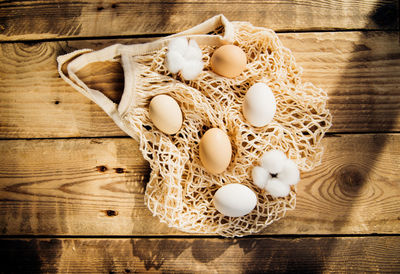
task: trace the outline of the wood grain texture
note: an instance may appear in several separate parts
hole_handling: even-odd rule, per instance
[[[400,271],[400,237],[391,237],[285,238],[275,239],[271,238],[217,239],[200,238],[188,239],[60,239],[4,239],[0,241],[0,256],[7,264],[2,266],[2,270],[14,272],[37,273],[141,273],[145,272],[168,273],[263,273],[267,272],[280,273],[361,273],[370,272],[383,273],[387,272],[394,273]]]
[[[285,45],[293,51],[297,61],[304,69],[303,80],[311,82],[327,91],[330,97],[329,106],[334,118],[331,132],[381,132],[400,131],[400,49],[397,32],[340,32],[338,33],[311,33],[279,34],[280,38]],[[0,138],[92,137],[125,135],[100,108],[73,89],[59,77],[56,68],[56,56],[82,48],[91,48],[98,49],[116,43],[142,43],[151,39],[127,39],[125,40],[104,40],[34,43],[10,43],[0,44],[0,77],[1,81],[0,92]],[[85,79],[92,87],[100,89],[110,96],[120,96],[123,86],[121,68],[114,66],[87,71]]]
[[[142,1],[73,1],[65,0],[61,1],[3,1],[0,5],[0,40],[6,41],[47,39],[52,38],[88,37],[126,35],[175,33],[197,24],[215,15],[222,13],[230,20],[249,21],[256,25],[268,27],[275,30],[326,30],[349,29],[398,29],[397,11],[398,5],[397,0],[363,1],[346,0],[340,2],[331,0],[325,1],[308,1],[304,0],[294,1],[283,0],[270,2],[266,1],[220,1],[208,0],[199,2],[184,0],[164,1],[160,0],[152,1],[148,0]]]
[[[136,142],[129,138],[96,139],[42,140],[9,140],[0,142],[0,234],[8,235],[186,235],[159,222],[144,205],[144,188],[149,176],[150,171],[147,163],[142,159]],[[398,173],[400,166],[400,135],[394,134],[329,136],[323,140],[326,151],[322,164],[311,172],[302,174],[302,180],[299,184],[296,210],[288,212],[286,217],[268,227],[263,234],[339,234],[400,233],[400,227],[400,177]]]

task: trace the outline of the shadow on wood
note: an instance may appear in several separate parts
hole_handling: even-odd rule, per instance
[[[150,269],[159,270],[163,266],[164,262],[168,262],[176,260],[180,256],[182,252],[191,247],[191,243],[186,241],[169,239],[162,240],[154,239],[131,239],[132,251],[132,255],[142,261],[146,270],[152,270]]]
[[[379,81],[385,79],[385,74],[389,73],[396,74],[396,68],[394,65],[389,71],[385,70],[382,72],[379,67],[382,62],[389,62],[395,58],[399,58],[386,53],[385,48],[374,48],[379,51],[379,60],[371,60],[370,55],[369,39],[375,35],[373,32],[362,32],[358,41],[354,46],[351,59],[347,67],[343,72],[342,80],[345,81],[351,71],[356,68],[366,77],[360,78],[360,82],[363,81],[367,84],[369,83],[369,88],[363,96],[365,101],[369,104],[373,105],[379,96],[387,104],[379,104],[377,101],[377,107],[368,112],[369,116],[367,120],[376,120],[375,116],[380,116],[378,106],[381,105],[392,109],[394,119],[381,123],[381,127],[376,129],[377,132],[387,133],[393,131],[395,121],[399,113],[399,106],[391,103],[391,98],[400,96],[400,89],[395,84],[390,94],[384,94],[380,92]],[[336,180],[330,188],[334,188],[331,194],[336,196],[334,200],[346,200],[350,206],[344,209],[340,218],[335,224],[335,229],[339,235],[343,225],[351,220],[353,207],[361,199],[370,198],[363,195],[363,190],[367,187],[367,183],[378,184],[381,182],[368,180],[370,173],[376,164],[382,153],[387,142],[388,136],[382,135],[377,138],[378,145],[373,148],[367,146],[361,149],[366,152],[361,155],[373,155],[376,157],[360,158],[355,158],[346,165],[336,171]],[[388,29],[395,28],[398,22],[398,3],[389,3],[379,4],[370,15],[373,22],[377,25]],[[328,259],[315,262],[320,264],[318,268],[322,272],[332,268],[329,257],[338,252],[338,248],[342,249],[344,247],[337,244],[336,239],[332,238],[326,241],[323,247],[324,251],[324,256]],[[400,33],[398,32],[388,32],[388,37]],[[297,256],[288,256],[295,260]],[[354,144],[355,148],[361,144]],[[290,258],[288,264],[292,263]],[[396,45],[400,47],[400,42]],[[334,93],[339,93],[342,91],[338,91]],[[367,165],[362,163],[370,163]]]
[[[11,273],[42,273],[42,271],[56,273],[58,265],[57,263],[60,255],[62,252],[62,243],[59,239],[43,240],[44,241],[33,239],[18,239],[12,240],[1,241],[0,255],[1,255],[0,273]],[[42,254],[46,254],[45,258]]]

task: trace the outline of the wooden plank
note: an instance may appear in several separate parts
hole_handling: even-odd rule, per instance
[[[387,132],[400,130],[400,48],[398,32],[387,33],[379,32],[361,32],[345,33],[309,33],[285,35],[280,35],[282,42],[292,50],[297,62],[304,68],[303,81],[309,81],[328,92],[329,98],[328,107],[331,111],[333,118],[333,125],[330,132]]]
[[[85,239],[4,239],[0,241],[0,257],[8,264],[2,265],[2,270],[9,272],[40,273],[142,273],[146,271],[161,273],[261,273],[267,272],[326,273],[337,272],[344,273],[387,272],[394,273],[400,271],[400,237],[335,237],[313,238],[244,238],[235,240],[229,239],[210,239],[206,238],[190,239]]]
[[[47,39],[53,38],[88,37],[102,37],[107,36],[175,33],[196,25],[213,16],[222,13],[231,21],[249,21],[258,26],[264,26],[278,31],[309,30],[366,29],[398,29],[397,11],[398,5],[397,0],[383,1],[361,1],[348,0],[339,2],[331,0],[327,1],[295,1],[281,0],[272,2],[264,1],[224,1],[206,0],[202,2],[183,0],[165,2],[161,0],[153,1],[146,0],[142,1],[73,1],[66,0],[62,1],[3,1],[0,5],[0,40],[7,41]]]
[[[150,170],[147,163],[142,159],[136,142],[129,138],[96,139],[36,140],[14,140],[0,141],[0,233],[6,235],[186,235],[159,222],[144,205],[144,186],[148,179]],[[400,176],[398,172],[400,165],[400,134],[362,134],[327,137],[323,140],[326,150],[322,165],[316,168],[311,172],[302,174],[302,180],[299,184],[296,210],[288,212],[286,217],[268,227],[263,234],[339,234],[400,233],[399,213],[400,203]]]
[[[398,41],[398,32],[340,32],[338,33],[313,33],[279,34],[280,38],[285,45],[292,50],[298,62],[304,68],[303,81],[310,81],[327,91],[330,96],[329,106],[334,118],[331,132],[381,132],[400,131],[400,119],[399,115],[400,103],[400,47]],[[0,45],[0,78],[2,83],[0,89],[0,138],[92,137],[125,135],[102,110],[68,85],[59,77],[56,68],[56,56],[81,48],[90,48],[99,49],[117,42],[128,43],[142,43],[150,39],[128,39],[126,40],[101,40],[36,43],[6,43]],[[121,69],[113,66],[98,70],[94,70],[85,78],[88,82],[112,96],[120,94],[123,87]]]

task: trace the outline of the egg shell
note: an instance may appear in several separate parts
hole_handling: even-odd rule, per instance
[[[214,196],[213,201],[214,205],[219,212],[227,216],[234,217],[238,217],[243,216],[251,212],[255,207],[257,203],[257,198],[254,192],[249,188],[241,184],[234,183],[223,186],[217,190]]]
[[[218,128],[211,128],[205,132],[200,141],[200,152],[199,156],[202,163],[205,169],[209,172],[213,174],[219,174],[225,171],[229,164],[231,160],[232,152],[232,147],[229,138],[225,132]]]
[[[177,102],[171,97],[164,94],[153,97],[149,105],[149,115],[151,120],[156,127],[161,131],[167,134],[175,134],[181,128],[183,119],[181,110]]]
[[[210,61],[212,70],[216,73],[224,77],[233,78],[241,74],[245,70],[247,62],[247,58],[245,53],[240,47],[233,45],[223,45],[216,50],[213,54]]]
[[[266,84],[262,83],[256,83],[248,90],[244,98],[243,105],[243,114],[247,121],[253,126],[258,127],[262,127],[268,124],[273,118],[275,114],[276,110],[276,101],[274,96],[270,88]]]

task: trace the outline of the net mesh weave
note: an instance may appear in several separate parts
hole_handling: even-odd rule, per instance
[[[295,208],[296,188],[292,186],[290,194],[282,198],[274,198],[258,188],[252,183],[251,174],[252,168],[257,165],[264,152],[273,149],[281,150],[296,163],[301,171],[308,171],[321,162],[323,149],[320,141],[331,125],[331,117],[326,105],[328,98],[326,93],[310,83],[302,83],[300,78],[302,69],[297,65],[291,52],[283,46],[273,30],[255,27],[245,22],[233,22],[234,32],[234,44],[243,49],[247,56],[247,65],[245,71],[238,77],[231,79],[216,75],[210,68],[210,58],[216,47],[201,46],[205,66],[201,74],[194,81],[186,81],[179,75],[170,74],[165,65],[166,48],[141,56],[132,56],[136,72],[136,83],[133,103],[123,117],[124,121],[136,131],[144,158],[149,162],[152,169],[149,182],[146,187],[145,202],[154,215],[169,226],[189,233],[215,233],[228,237],[241,236],[259,232],[273,222],[283,217],[286,210]],[[232,146],[232,159],[226,171],[219,175],[212,175],[203,168],[199,156],[199,142],[206,130],[217,126],[229,135]],[[242,104],[246,91],[254,84],[260,82],[266,83],[274,93],[278,106],[273,121],[266,126],[259,128],[252,127],[244,118],[242,112]],[[222,186],[231,183],[240,183],[252,189],[257,195],[258,200],[256,208],[250,213],[241,217],[232,217],[224,216],[216,210],[212,202],[215,192]],[[149,118],[148,106],[151,99],[158,94],[167,94],[174,98],[180,106],[184,117],[183,124],[179,132],[174,135],[166,135],[155,128]],[[220,28],[213,33],[220,34],[225,30]]]

